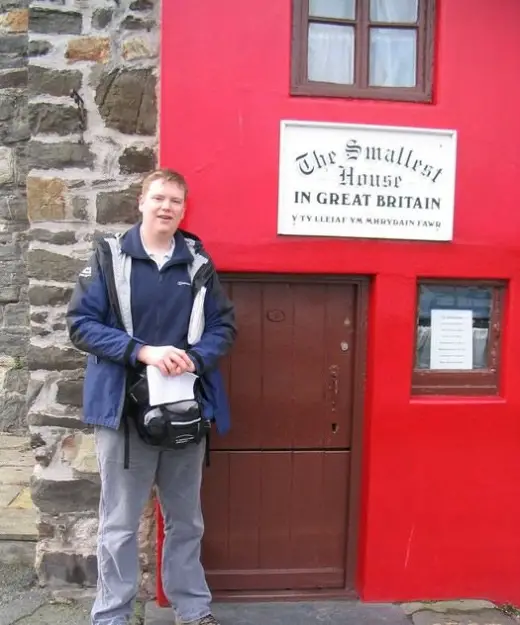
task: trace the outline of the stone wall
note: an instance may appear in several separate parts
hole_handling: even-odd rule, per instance
[[[26,3],[0,0],[0,431],[21,433],[27,431],[26,416],[26,393],[29,376],[27,369],[27,353],[29,337],[29,311],[26,267],[25,262],[26,249],[25,232],[28,227],[26,193],[26,149],[29,136],[27,85],[28,16]]]
[[[6,87],[0,100],[0,156],[6,155],[0,167],[2,229],[0,237],[0,319],[3,324],[0,362],[1,416],[2,427],[17,428],[23,426],[25,389],[29,381],[27,417],[37,461],[32,484],[33,500],[40,513],[36,569],[41,583],[58,588],[66,586],[93,587],[96,582],[96,542],[99,483],[91,431],[81,427],[81,392],[85,357],[69,344],[64,315],[73,284],[89,254],[94,233],[125,230],[137,217],[136,195],[142,174],[154,168],[156,139],[156,89],[159,8],[157,0],[36,0],[26,3],[0,0],[3,12],[0,18],[0,52],[7,48],[12,69],[0,74],[0,87]],[[149,509],[143,527],[143,593],[153,594],[153,516]],[[28,336],[28,303],[30,307],[30,340]],[[27,361],[30,374],[23,368]]]

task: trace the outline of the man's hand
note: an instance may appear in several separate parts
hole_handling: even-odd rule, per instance
[[[185,351],[171,346],[143,346],[139,351],[137,355],[137,359],[144,364],[155,366],[165,375],[179,375],[186,372],[195,372],[195,368],[194,364]]]

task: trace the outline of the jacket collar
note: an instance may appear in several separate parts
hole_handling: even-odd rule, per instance
[[[129,229],[121,238],[121,248],[122,252],[136,259],[150,259],[143,246],[140,234],[141,222]],[[174,236],[175,246],[174,252],[172,257],[167,263],[186,263],[191,264],[194,258],[186,242],[184,234],[181,230],[177,230]]]

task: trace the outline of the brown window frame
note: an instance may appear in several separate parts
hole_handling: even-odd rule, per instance
[[[434,54],[434,42],[435,0],[419,0],[417,29],[417,53],[416,74],[417,84],[413,87],[381,87],[369,86],[369,29],[373,27],[396,28],[415,28],[409,23],[370,22],[369,17],[369,0],[356,0],[356,20],[333,18],[309,17],[309,0],[292,0],[292,39],[291,94],[297,96],[331,97],[392,100],[416,102],[431,102],[433,95],[432,83]],[[351,25],[355,27],[354,85],[343,85],[308,80],[307,64],[308,60],[308,22]]]
[[[418,281],[416,303],[417,314],[414,330],[414,355],[412,379],[412,395],[436,395],[495,396],[499,395],[500,360],[502,327],[507,284],[503,281],[489,280],[435,280],[426,279]],[[487,368],[468,371],[436,371],[415,368],[417,353],[417,329],[419,309],[420,288],[422,285],[437,286],[475,286],[493,288],[489,330]]]

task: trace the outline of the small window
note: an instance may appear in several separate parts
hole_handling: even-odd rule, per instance
[[[295,95],[385,99],[409,101],[431,101],[432,87],[434,0],[293,0],[292,84],[291,93]]]
[[[431,394],[498,395],[498,373],[504,288],[504,284],[487,282],[469,283],[423,282],[419,285],[415,359],[412,389],[414,394]]]

